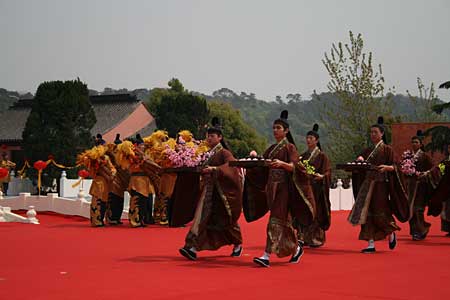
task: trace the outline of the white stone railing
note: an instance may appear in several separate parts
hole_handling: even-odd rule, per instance
[[[341,179],[338,179],[337,183],[337,187],[334,189],[330,189],[330,194],[331,210],[351,210],[355,200],[354,201],[353,191],[351,187],[351,180],[350,183],[350,188],[346,189],[343,188],[343,184]]]
[[[80,189],[82,188],[86,191],[89,191],[90,188],[92,183],[92,179],[84,179],[81,187],[81,184],[76,187],[71,187],[80,180],[80,178],[76,179],[68,179],[65,171],[62,171],[60,181],[60,196],[64,198],[72,198],[77,197]]]
[[[54,193],[50,193],[44,196],[32,195],[29,193],[22,193],[18,196],[6,197],[0,200],[0,207],[6,208],[8,210],[18,210],[29,209],[33,207],[35,211],[47,211],[54,212],[65,215],[73,215],[88,218],[90,217],[90,203],[84,197],[84,192],[80,191],[77,198],[74,199],[58,197],[58,194]],[[128,206],[126,206],[122,215],[122,219],[128,218]]]
[[[39,224],[39,220],[36,217],[36,211],[35,211],[33,206],[30,206],[28,211],[26,212],[27,217],[24,217],[14,213],[11,211],[11,207],[4,207],[0,206],[0,222],[18,222],[32,224]]]

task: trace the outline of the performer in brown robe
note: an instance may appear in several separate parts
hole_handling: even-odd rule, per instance
[[[409,201],[413,208],[413,217],[409,220],[410,230],[410,234],[413,240],[419,241],[424,239],[428,233],[431,224],[425,221],[424,216],[425,207],[427,206],[427,202],[430,192],[427,183],[419,179],[417,175],[413,173],[413,175],[406,176],[406,187]],[[411,137],[411,144],[414,155],[414,159],[416,160],[415,166],[416,172],[422,173],[428,171],[433,167],[431,157],[423,151],[422,133],[419,129],[416,136]]]
[[[306,172],[303,166],[298,164],[298,154],[292,136],[289,131],[288,112],[283,110],[279,119],[275,120],[273,124],[273,134],[277,142],[266,150],[263,156],[267,159],[272,159],[270,167],[263,170],[257,168],[248,170],[246,176],[246,186],[244,196],[244,211],[247,221],[254,221],[265,215],[266,211],[270,210],[269,222],[267,226],[267,234],[265,252],[261,257],[255,257],[252,261],[263,267],[270,267],[270,256],[273,252],[279,257],[291,256],[289,262],[297,263],[303,254],[303,242],[297,239],[292,223],[296,223],[305,226],[311,224],[314,216],[313,198],[312,189],[306,176]]]
[[[396,216],[399,221],[404,222],[409,220],[411,212],[407,199],[406,193],[399,176],[399,172],[395,164],[393,149],[383,141],[384,133],[383,119],[380,117],[377,124],[370,127],[370,138],[374,146],[363,151],[361,155],[356,159],[359,161],[365,161],[376,167],[376,169],[358,173],[354,173],[353,179],[354,185],[353,184],[354,192],[357,196],[351,212],[348,218],[349,222],[354,225],[361,225],[361,229],[359,239],[368,241],[368,247],[362,250],[362,253],[373,253],[376,251],[374,241],[384,239],[389,235],[389,247],[392,251],[396,246],[397,242],[395,232],[400,229],[395,222],[392,213]]]
[[[446,236],[450,238],[450,145],[446,145],[445,150],[446,158],[437,166],[434,167],[425,174],[433,188],[435,188],[430,199],[429,204],[428,215],[437,216],[440,212],[441,220],[441,231],[447,232]]]
[[[331,205],[329,197],[331,178],[331,166],[330,161],[326,154],[322,151],[319,139],[318,131],[319,127],[316,123],[312,130],[307,133],[306,140],[308,150],[301,154],[300,160],[303,162],[307,161],[308,164],[314,167],[314,174],[309,174],[314,195],[315,205],[315,218],[313,222],[310,226],[304,228],[300,228],[303,238],[305,244],[311,247],[321,247],[326,241],[325,231],[329,229],[331,222]]]
[[[240,228],[237,222],[240,216],[242,207],[242,187],[243,177],[240,173],[239,169],[228,166],[228,162],[235,160],[224,141],[222,131],[218,123],[217,118],[213,118],[212,127],[208,129],[207,141],[211,149],[211,156],[204,164],[205,168],[202,170],[200,196],[197,206],[195,216],[191,227],[186,237],[184,247],[178,250],[182,255],[191,260],[197,260],[197,251],[206,250],[215,250],[225,245],[234,245],[231,256],[236,257],[240,256],[242,252],[242,237]]]

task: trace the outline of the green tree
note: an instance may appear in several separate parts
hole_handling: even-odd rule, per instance
[[[384,79],[381,66],[373,67],[372,54],[364,52],[364,43],[361,34],[355,35],[350,31],[350,44],[337,43],[337,45],[333,43],[330,53],[325,55],[322,61],[330,77],[328,88],[331,93],[337,97],[339,101],[326,101],[322,113],[323,121],[328,132],[329,144],[329,153],[333,160],[337,162],[351,161],[366,145],[370,125],[376,122],[378,116],[383,115],[387,121],[390,117],[392,108],[389,99],[384,97]]]
[[[286,98],[287,99],[289,104],[292,104],[297,103],[302,101],[302,99],[301,94],[297,93],[293,94],[291,93],[287,95]]]
[[[442,110],[450,109],[450,102],[446,102],[448,103],[438,104],[433,106],[433,111],[439,114],[440,114],[444,111]],[[450,81],[449,81],[442,83],[439,87],[439,88],[443,88],[448,89],[450,88]]]
[[[161,103],[161,99],[165,96],[171,95],[171,93],[170,89],[164,88],[155,88],[151,90],[150,94],[149,99],[146,103],[146,105],[151,114],[156,118],[157,108],[160,104]]]
[[[223,131],[225,139],[235,156],[240,158],[248,156],[250,151],[254,150],[261,154],[264,150],[266,146],[266,140],[256,132],[257,131],[243,121],[239,111],[235,109],[229,104],[221,101],[214,100],[208,102],[208,105],[211,117],[218,117],[223,127]]]
[[[440,152],[444,151],[445,147],[450,143],[450,128],[446,126],[435,126],[425,131],[425,135],[430,136],[431,136],[431,141],[427,144],[425,146],[425,150],[429,151],[430,150],[434,152],[436,151]]]
[[[164,89],[157,90],[157,94],[152,93],[150,97],[150,110],[153,114],[158,128],[163,129],[168,131],[169,135],[174,136],[181,130],[189,130],[198,138],[204,138],[205,126],[209,119],[208,109],[206,100],[202,97],[186,91],[181,83],[178,79],[172,79],[169,83],[170,89]]]
[[[27,120],[22,136],[25,156],[33,162],[39,160],[47,160],[49,155],[52,155],[57,162],[67,166],[74,166],[76,159],[76,155],[82,150],[92,146],[93,143],[90,131],[96,122],[95,114],[89,99],[87,85],[78,79],[73,81],[59,81],[45,82],[39,85],[33,101],[31,112]],[[59,170],[49,167],[44,171],[49,175],[48,179],[59,177]],[[37,176],[31,168],[29,176]]]
[[[417,82],[418,92],[419,92],[418,96],[413,96],[408,90],[407,93],[414,108],[415,115],[411,117],[411,121],[428,122],[432,122],[445,121],[446,117],[435,112],[433,108],[441,102],[437,97],[435,91],[433,82],[429,85],[431,86],[427,88],[420,77],[418,77]]]

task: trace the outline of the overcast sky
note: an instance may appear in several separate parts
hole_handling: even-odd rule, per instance
[[[348,41],[348,30],[363,34],[366,50],[373,52],[375,62],[382,64],[388,86],[395,86],[398,93],[404,93],[408,89],[417,94],[416,78],[420,76],[427,84],[433,82],[437,85],[450,78],[450,1],[426,0],[329,1],[237,0],[163,0],[159,1],[55,0],[0,0],[0,87],[12,90],[35,92],[39,82],[51,80],[66,80],[78,77],[92,89],[101,90],[105,87],[134,89],[164,87],[172,77],[179,78],[187,89],[209,94],[224,86],[238,92],[254,92],[259,99],[273,100],[277,94],[284,96],[289,93],[300,93],[307,99],[314,89],[319,93],[327,90],[328,75],[321,61],[333,42]],[[445,100],[450,100],[450,90],[438,90],[438,95]]]

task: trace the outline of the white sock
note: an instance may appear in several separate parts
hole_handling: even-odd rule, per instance
[[[368,247],[366,248],[375,248],[374,240],[369,240],[368,243]]]
[[[395,234],[396,233],[392,232],[389,237],[389,242],[392,242],[394,240]]]
[[[233,252],[236,252],[241,250],[242,246],[242,244],[238,244],[240,245],[234,245],[233,250]]]
[[[189,250],[195,253],[198,251],[194,248],[196,247],[191,247]]]
[[[264,252],[263,256],[259,257],[262,259],[269,260],[270,258],[270,254],[266,252]]]

